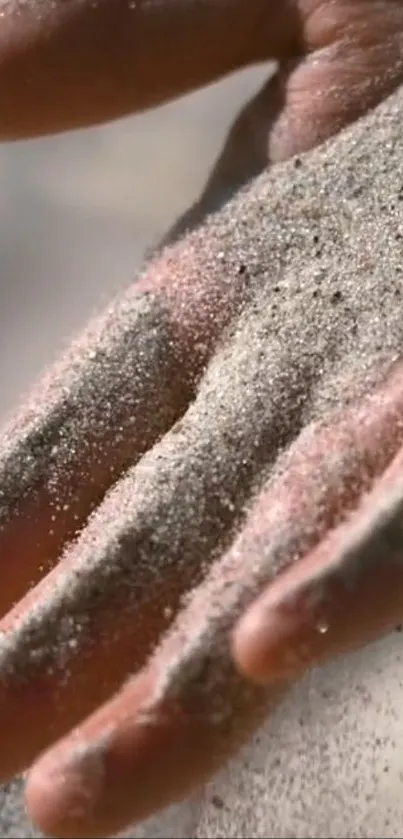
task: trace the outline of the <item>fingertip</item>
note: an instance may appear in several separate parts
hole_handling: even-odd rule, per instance
[[[299,668],[301,662],[300,657],[287,642],[291,638],[295,639],[298,629],[296,616],[292,613],[282,615],[270,610],[263,602],[256,601],[240,620],[235,628],[232,638],[232,652],[237,666],[243,675],[259,684],[265,685],[279,681],[294,675]]]
[[[62,741],[41,757],[31,771],[26,788],[26,804],[29,815],[35,824],[45,835],[81,839],[114,835],[131,824],[139,822],[173,802],[186,796],[192,787],[209,774],[216,761],[214,749],[215,731],[201,720],[170,704],[154,702],[155,684],[149,674],[141,674],[119,694]]]
[[[33,768],[28,778],[25,791],[25,797],[28,814],[34,823],[46,836],[69,837],[79,839],[83,837],[103,835],[94,831],[94,823],[91,817],[98,806],[103,794],[105,777],[104,766],[101,752],[90,751],[79,761],[72,761],[58,751],[54,754],[50,752],[42,757]]]
[[[241,619],[238,623],[233,632],[231,642],[232,651],[237,667],[243,675],[259,683],[266,683],[267,671],[264,660],[262,660],[262,651],[261,636],[263,629],[260,617],[256,609],[251,608]]]
[[[47,836],[75,839],[103,837],[113,835],[127,824],[127,810],[135,807],[135,786],[128,790],[125,785],[126,778],[121,770],[125,760],[117,758],[117,765],[113,766],[113,753],[119,731],[123,736],[123,743],[136,750],[132,740],[136,728],[134,724],[139,706],[152,694],[153,684],[152,674],[144,672],[135,679],[129,694],[129,703],[121,703],[119,694],[41,756],[34,765],[28,777],[25,790],[25,797],[28,814],[36,826]],[[120,800],[120,793],[126,799],[123,806]]]

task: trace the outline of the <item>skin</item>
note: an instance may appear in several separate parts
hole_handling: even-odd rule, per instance
[[[85,521],[111,483],[146,452],[152,480],[164,454],[169,486],[176,480],[170,456],[170,429],[187,408],[219,352],[219,337],[238,317],[242,293],[195,269],[195,248],[179,235],[186,225],[197,222],[263,168],[314,147],[377,104],[403,81],[403,3],[399,0],[207,0],[200,2],[107,0],[62,2],[7,4],[0,20],[0,131],[3,139],[18,139],[91,125],[154,106],[256,61],[276,58],[280,69],[239,115],[200,200],[171,235],[179,240],[170,251],[155,258],[134,293],[140,298],[151,292],[169,314],[174,355],[181,363],[167,372],[168,386],[155,381],[162,426],[139,426],[125,428],[122,451],[111,444],[117,429],[110,427],[96,481],[82,481],[84,452],[73,462],[79,494],[73,523],[60,510],[55,517],[46,495],[46,473],[39,491],[29,484],[1,533],[2,552],[9,560],[1,589],[2,631],[15,632],[49,594],[61,567],[65,571],[85,549]],[[100,643],[89,659],[72,656],[70,680],[56,672],[41,691],[41,670],[27,668],[28,689],[10,675],[3,683],[0,709],[2,748],[0,771],[3,780],[33,763],[27,787],[28,808],[33,820],[47,833],[62,836],[105,836],[187,794],[194,786],[209,777],[259,725],[284,688],[307,667],[365,643],[390,628],[402,617],[402,601],[396,530],[401,501],[400,424],[403,384],[399,370],[382,385],[388,398],[371,403],[364,440],[350,470],[340,467],[337,489],[324,481],[324,528],[313,522],[321,538],[267,588],[261,582],[258,597],[247,609],[239,603],[239,621],[229,625],[225,608],[216,635],[206,634],[205,658],[211,666],[219,639],[228,638],[223,694],[236,709],[227,731],[210,722],[208,702],[194,679],[185,679],[176,697],[160,691],[160,675],[187,645],[183,637],[198,629],[211,593],[220,593],[214,578],[201,585],[154,657],[146,658],[167,625],[157,619],[171,586],[174,613],[183,583],[174,576],[156,593],[153,608],[140,603],[132,615],[137,636],[129,638],[127,603],[117,602],[111,616],[101,611],[94,619],[115,638],[108,650]],[[340,457],[346,438],[335,433],[339,420],[333,418],[315,434],[312,450],[303,455],[303,483],[298,451],[277,487],[264,486],[246,521],[236,525],[235,543],[222,545],[223,561],[246,577],[249,567],[239,569],[233,557],[258,555],[262,541],[269,543],[279,523],[266,517],[274,499],[294,500],[300,522],[315,521],[309,502],[309,478],[325,468],[323,455],[332,440]],[[359,404],[345,414],[343,427],[353,440],[361,417]],[[336,494],[343,511],[358,506],[358,512],[343,527],[334,512]],[[382,547],[382,591],[374,555],[374,537]],[[214,321],[204,317],[202,299],[214,299]],[[78,525],[84,528],[77,542],[59,557]],[[360,495],[369,489],[363,476],[371,475],[371,488],[364,507],[359,506]],[[291,668],[289,650],[299,651],[303,642],[310,656],[295,656]],[[199,233],[208,253],[210,229],[207,224]],[[136,384],[147,405],[145,373]],[[317,633],[318,620],[331,624],[332,633]],[[198,435],[189,411],[184,426]],[[185,482],[193,479],[190,451]],[[389,515],[378,511],[386,496]],[[253,306],[247,316],[253,327]],[[184,523],[183,538],[191,539]],[[50,617],[48,632],[56,632]]]

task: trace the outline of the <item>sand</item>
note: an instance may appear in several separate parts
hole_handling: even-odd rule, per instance
[[[68,673],[81,644],[90,645],[97,622],[87,605],[95,600],[103,608],[115,596],[126,605],[146,601],[148,590],[179,564],[184,591],[231,542],[238,522],[245,518],[259,489],[281,474],[290,445],[307,423],[317,422],[356,396],[368,393],[400,355],[403,335],[402,243],[403,231],[403,153],[400,118],[403,95],[401,90],[374,113],[319,151],[265,174],[182,244],[182,263],[177,253],[162,255],[159,271],[175,266],[174,283],[180,288],[181,272],[190,272],[205,333],[214,338],[217,328],[211,301],[226,288],[234,292],[235,325],[225,330],[225,306],[220,347],[205,375],[186,382],[194,401],[179,423],[142,458],[93,515],[89,528],[71,551],[69,569],[32,615],[0,649],[0,672],[5,676],[34,677],[39,662]],[[391,750],[399,724],[390,695],[390,683],[355,667],[351,683],[339,665],[331,696],[324,696],[320,674],[292,701],[276,714],[261,746],[250,752],[202,798],[175,814],[169,835],[277,835],[282,836],[357,835],[399,835],[402,812],[396,795],[382,811],[384,754]],[[167,314],[152,295],[141,305],[130,291],[104,315],[105,330],[91,329],[40,391],[44,413],[37,409],[37,393],[33,393],[29,416],[22,414],[10,425],[0,455],[0,467],[6,476],[3,521],[15,514],[18,487],[23,479],[28,496],[33,476],[40,487],[46,462],[55,464],[56,483],[50,486],[51,504],[60,504],[60,486],[70,488],[71,464],[88,437],[94,435],[96,460],[106,464],[104,426],[130,424],[138,403],[146,407],[150,394],[149,369],[169,385],[175,363],[174,341]],[[206,607],[190,602],[199,617],[179,661],[162,675],[161,692],[176,690],[183,681],[198,690],[198,671],[209,662],[208,701],[215,697],[214,687],[229,664],[222,633],[245,602],[292,555],[297,556],[318,534],[323,485],[315,487],[312,519],[296,518],[283,503],[272,513],[276,539],[256,545],[247,582],[240,573],[245,566],[236,541],[226,559],[226,570],[213,570]],[[138,378],[136,390],[130,381],[131,358],[124,358],[124,335],[135,336],[139,316],[152,324],[160,351],[154,359],[150,343],[136,351]],[[138,432],[138,457],[183,411],[176,394],[168,412],[158,410],[165,397],[153,405],[152,422]],[[237,721],[230,695],[209,706],[214,724],[232,727]],[[383,726],[378,763],[373,758],[373,715],[376,705]],[[395,665],[395,654],[389,640],[376,666]],[[58,438],[76,441],[75,451],[56,447],[52,434],[57,431]],[[48,423],[40,461],[33,445]],[[230,670],[236,686],[250,702],[249,690]],[[101,387],[107,410],[102,416],[96,411]],[[203,294],[204,277],[208,275],[215,294]],[[8,814],[2,835],[15,836]],[[197,328],[196,318],[186,322],[186,336]],[[367,749],[365,784],[362,778],[364,743]],[[211,344],[199,351],[207,359]],[[125,397],[134,393],[127,412]],[[307,446],[305,435],[296,446]]]

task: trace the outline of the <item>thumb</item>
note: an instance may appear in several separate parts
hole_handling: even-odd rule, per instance
[[[384,32],[378,33],[375,23],[370,28],[372,38],[363,39],[361,32],[337,40],[299,59],[284,63],[270,85],[266,88],[267,120],[267,161],[274,163],[284,160],[293,155],[305,152],[323,142],[376,106],[396,89],[403,80],[403,28],[385,38]]]
[[[300,55],[282,61],[277,71],[241,111],[229,133],[223,150],[213,170],[196,209],[200,218],[220,205],[249,180],[269,165],[307,151],[322,143],[376,106],[396,89],[403,79],[403,5],[393,2],[359,3],[351,1],[323,4],[301,24]]]

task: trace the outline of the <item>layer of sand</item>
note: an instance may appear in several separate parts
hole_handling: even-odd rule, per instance
[[[253,354],[256,407],[272,381],[280,399],[271,401],[277,419],[282,412],[292,434],[291,406],[284,395],[296,396],[304,375],[309,374],[310,396],[307,406],[299,399],[302,420],[318,415],[326,406],[339,402],[340,384],[367,388],[374,359],[391,362],[400,351],[403,334],[403,305],[400,292],[403,221],[403,146],[400,123],[403,90],[372,115],[297,167],[293,162],[260,179],[222,214],[205,258],[208,270],[219,272],[220,254],[224,248],[229,276],[242,259],[252,274],[255,288],[279,288],[277,308],[267,296],[267,310],[256,308],[254,325],[266,331],[270,320],[272,348],[279,333],[290,352],[283,355],[284,343],[271,358],[272,372],[262,377],[262,356]],[[358,836],[400,836],[403,811],[399,754],[402,724],[400,712],[400,635],[396,635],[352,659],[311,677],[295,691],[244,755],[203,793],[169,816],[169,823],[145,826],[131,836],[197,836]],[[220,372],[250,376],[250,356],[242,357],[242,339],[248,338],[248,325],[238,333],[236,364],[221,356],[199,396],[199,410],[208,395],[219,396],[225,417],[238,412],[231,403],[231,376],[220,385]],[[23,829],[16,804],[10,795],[5,799],[3,836],[13,836]],[[248,418],[245,408],[238,417],[240,438],[245,436],[242,425]],[[265,348],[265,333],[254,338],[257,350]]]

